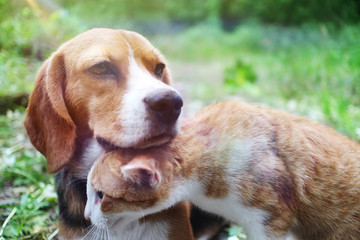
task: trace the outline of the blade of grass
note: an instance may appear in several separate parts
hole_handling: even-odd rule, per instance
[[[31,175],[27,173],[24,171],[18,170],[20,169],[9,169],[8,172],[17,174],[22,176],[28,179],[32,182],[37,186],[39,186],[39,184],[38,180]]]
[[[56,229],[48,238],[48,240],[52,240],[55,236],[56,238],[56,236],[58,233],[58,229]]]
[[[16,206],[11,212],[4,222],[0,230],[0,240],[1,240],[5,239],[3,237],[3,233],[6,226],[9,222],[11,219],[15,214],[17,210]]]

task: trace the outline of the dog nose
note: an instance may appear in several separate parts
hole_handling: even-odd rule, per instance
[[[181,113],[181,109],[183,105],[183,101],[180,95],[176,92],[172,90],[164,89],[160,89],[152,92],[144,98],[144,101],[153,114],[161,121],[166,123],[170,123],[175,122]]]

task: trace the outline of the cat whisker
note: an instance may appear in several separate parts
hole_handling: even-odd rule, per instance
[[[106,237],[108,240],[112,239],[110,237],[109,230],[110,229],[106,228]]]
[[[143,218],[145,217],[145,215],[142,209],[143,208],[139,208]]]
[[[102,240],[107,240],[104,238],[105,232],[105,230],[103,229],[101,229],[100,235]]]
[[[96,230],[94,234],[96,236],[92,239],[98,240],[96,239],[101,239],[99,237],[101,230],[102,229],[96,228]]]
[[[86,234],[85,235],[82,239],[83,240],[84,240],[90,236],[92,235],[96,228],[96,226],[92,225],[91,225],[85,229]]]
[[[109,240],[108,231],[108,227],[106,227],[102,229],[101,237],[103,237],[100,239]]]
[[[91,229],[95,227],[95,226],[91,224],[92,225],[90,225],[83,231],[86,232],[91,231]]]
[[[109,229],[108,229],[107,225],[103,225],[103,227],[101,228],[99,228],[99,232],[101,233],[99,233],[101,237],[100,239],[102,240],[106,240],[109,239],[108,234]]]
[[[107,240],[109,240],[107,232],[108,232],[108,229],[106,228],[104,229],[103,230],[102,235],[102,239]]]
[[[100,228],[94,225],[92,225],[89,231],[84,237],[83,239],[99,240],[103,240],[110,239],[107,236],[108,229],[106,228]]]

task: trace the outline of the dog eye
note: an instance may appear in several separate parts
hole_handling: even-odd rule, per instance
[[[108,75],[112,75],[116,76],[116,70],[115,72],[114,67],[111,63],[104,61],[105,62],[101,62],[97,64],[96,64],[89,68],[89,71],[94,74],[101,76]]]
[[[97,192],[97,197],[101,200],[103,197],[103,193],[100,191]]]
[[[159,78],[162,78],[164,67],[165,69],[165,65],[166,64],[160,63],[156,65],[154,71],[155,76]]]

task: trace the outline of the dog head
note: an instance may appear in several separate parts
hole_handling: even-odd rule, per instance
[[[177,134],[177,121],[183,102],[177,91],[168,85],[171,81],[169,71],[164,58],[157,49],[141,35],[130,31],[106,29],[94,29],[81,34],[62,45],[42,66],[37,75],[34,89],[31,95],[24,123],[31,141],[36,148],[47,158],[49,172],[55,172],[68,163],[76,150],[76,144],[79,140],[91,137],[96,138],[100,144],[124,148],[133,147],[142,148],[164,144]]]

